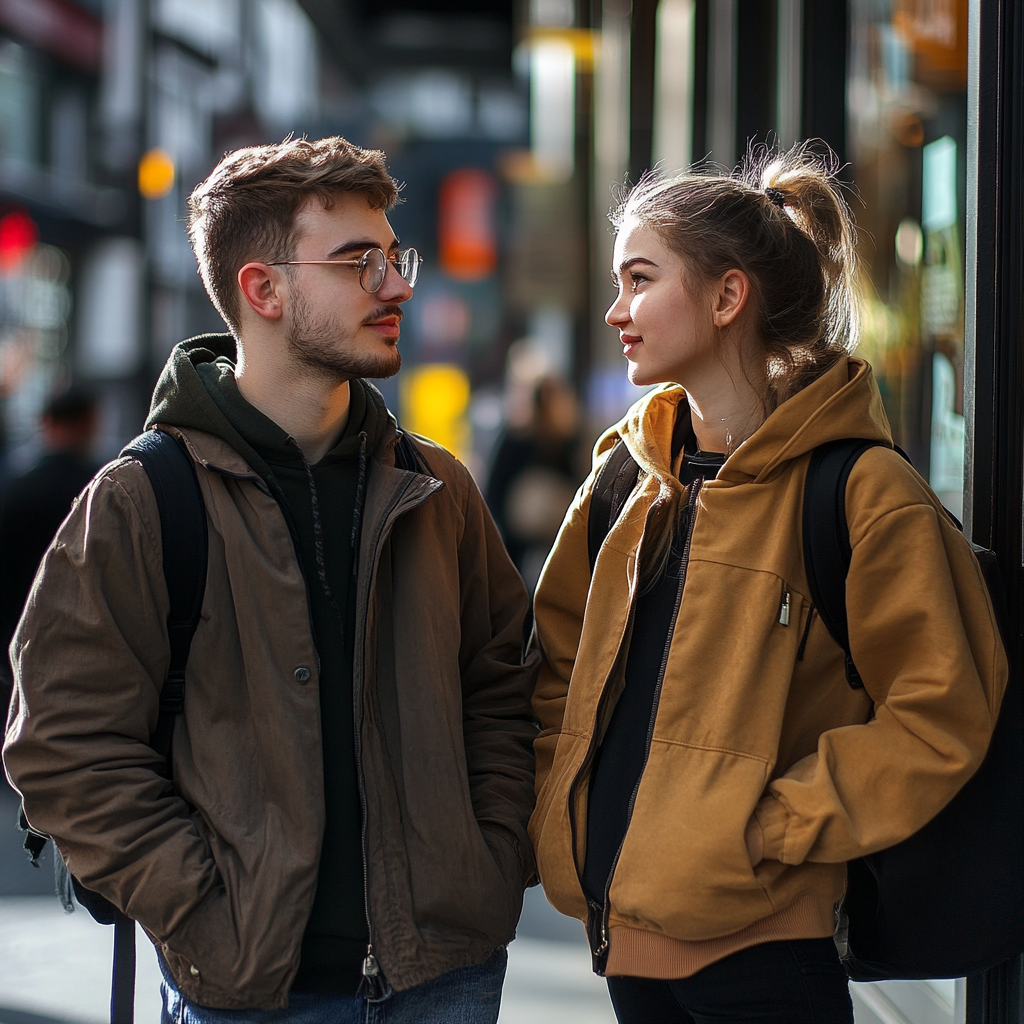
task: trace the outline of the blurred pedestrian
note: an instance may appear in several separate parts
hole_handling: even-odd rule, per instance
[[[541,880],[554,907],[585,920],[597,972],[606,976],[618,1019],[625,1024],[723,1021],[852,1024],[847,978],[833,939],[835,905],[844,897],[847,861],[897,843],[927,824],[969,778],[984,757],[1007,678],[1007,665],[987,592],[971,548],[924,481],[895,450],[871,367],[855,356],[854,230],[837,181],[822,162],[799,148],[771,159],[752,155],[742,173],[646,177],[616,212],[613,272],[619,291],[605,318],[619,332],[631,382],[664,385],[640,400],[597,444],[593,474],[570,513],[536,591],[536,638],[544,659],[534,703],[543,730],[537,742],[538,809],[531,824]],[[852,437],[879,441],[856,461],[845,492],[852,558],[846,585],[849,637],[860,678],[849,681],[843,653],[811,606],[802,549],[802,492],[812,450],[825,442]],[[617,521],[608,525],[624,472],[596,481],[612,459],[640,470]],[[605,541],[590,564],[594,528]]]
[[[97,466],[90,455],[96,432],[97,414],[95,398],[83,389],[73,388],[51,398],[42,412],[40,426],[43,453],[27,471],[8,480],[0,497],[0,637],[4,653],[0,663],[3,678],[0,700],[6,710],[10,695],[11,678],[7,650],[42,557],[76,498],[96,472]]]
[[[425,439],[404,436],[370,381],[399,371],[399,327],[420,266],[416,250],[401,250],[386,214],[398,196],[381,154],[329,137],[245,149],[228,154],[190,198],[190,234],[205,286],[233,333],[198,337],[176,346],[155,389],[149,422],[182,441],[195,466],[207,511],[209,563],[203,611],[189,655],[183,719],[173,735],[173,787],[150,738],[169,656],[157,505],[145,472],[135,459],[112,462],[95,479],[44,559],[31,608],[13,641],[16,687],[4,758],[32,826],[50,833],[79,881],[143,924],[159,950],[166,1021],[356,1022],[381,1013],[391,1022],[494,1024],[507,956],[534,861],[525,826],[533,803],[533,663],[523,663],[521,633],[527,597],[471,476],[451,454]]]
[[[570,384],[561,377],[549,374],[539,377],[531,387],[530,418],[525,424],[513,424],[503,434],[497,443],[488,478],[486,497],[509,553],[532,594],[542,566],[583,475],[579,470],[580,428],[579,404]]]

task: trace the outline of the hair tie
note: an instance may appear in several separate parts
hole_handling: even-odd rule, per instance
[[[781,209],[785,207],[787,200],[787,196],[785,192],[775,187],[769,187],[765,189],[765,195],[773,205]]]

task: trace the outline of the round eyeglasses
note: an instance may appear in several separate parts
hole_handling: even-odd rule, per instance
[[[375,247],[366,251],[359,259],[335,260],[279,261],[267,264],[271,266],[292,265],[354,266],[358,268],[360,286],[368,293],[376,293],[383,284],[389,262],[393,264],[400,275],[410,287],[414,287],[423,261],[416,249],[410,248],[396,252],[388,257],[381,248]]]

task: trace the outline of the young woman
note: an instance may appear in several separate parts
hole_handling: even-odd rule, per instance
[[[857,344],[854,231],[836,182],[822,163],[798,149],[729,175],[650,176],[630,192],[612,219],[617,229],[612,275],[619,293],[605,320],[618,330],[632,383],[657,385],[599,440],[591,473],[568,513],[535,594],[536,638],[544,659],[534,703],[542,728],[537,744],[538,801],[531,828],[545,892],[556,909],[586,921],[597,973],[606,975],[619,1022],[764,1022],[850,1024],[853,1008],[832,936],[850,859],[901,841],[937,814],[978,766],[987,748],[1005,683],[1006,663],[989,599],[970,547],[920,476],[896,453],[870,366],[849,354]],[[853,437],[882,441],[859,458],[847,484],[846,507],[853,556],[846,589],[851,651],[865,686],[853,690],[846,680],[843,655],[812,609],[802,556],[801,503],[810,453],[823,442]],[[620,440],[641,469],[639,481],[599,551],[591,580],[587,522],[596,475]]]

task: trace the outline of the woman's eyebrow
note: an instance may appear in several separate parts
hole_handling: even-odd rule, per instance
[[[620,265],[619,270],[620,274],[628,270],[634,265],[641,264],[653,267],[658,266],[655,262],[640,256],[635,256],[623,261]]]

